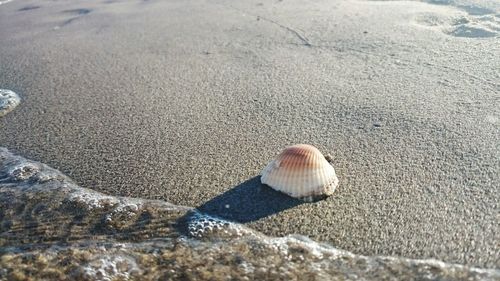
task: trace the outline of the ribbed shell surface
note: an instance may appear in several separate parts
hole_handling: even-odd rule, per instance
[[[338,184],[338,179],[332,165],[328,162],[320,151],[313,146],[305,144],[300,144],[288,147],[264,168],[261,178],[261,182],[277,190],[287,194],[293,197],[300,198],[322,195],[331,195]]]

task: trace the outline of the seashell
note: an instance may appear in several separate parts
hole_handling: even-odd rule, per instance
[[[313,146],[305,144],[298,144],[286,148],[272,161],[265,167],[261,174],[261,182],[276,190],[284,193],[292,197],[304,199],[316,199],[325,197],[333,194],[338,184],[338,179],[333,167],[319,150]]]

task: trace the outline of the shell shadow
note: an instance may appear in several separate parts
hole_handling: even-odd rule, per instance
[[[260,180],[260,176],[256,176],[217,196],[197,207],[197,211],[231,221],[243,223],[251,222],[299,205],[305,203],[304,201],[290,197],[267,186],[262,184]]]

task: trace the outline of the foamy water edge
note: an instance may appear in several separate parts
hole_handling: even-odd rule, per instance
[[[10,90],[2,89],[0,89],[0,117],[4,116],[8,113],[10,112],[20,104],[20,97],[14,92]]]
[[[201,280],[234,278],[239,279],[281,280],[313,276],[319,279],[349,279],[384,280],[396,278],[437,280],[441,279],[500,280],[500,271],[495,269],[481,269],[446,263],[435,260],[420,260],[392,257],[358,255],[313,241],[304,236],[269,237],[242,225],[206,215],[188,207],[174,205],[163,201],[112,196],[77,186],[70,178],[45,165],[13,154],[4,148],[0,148],[0,202],[2,207],[0,214],[0,279],[8,279],[29,274],[50,279],[73,278],[77,280],[112,280],[116,278],[133,280],[180,279],[194,279]],[[59,265],[62,258],[67,263],[63,266]]]

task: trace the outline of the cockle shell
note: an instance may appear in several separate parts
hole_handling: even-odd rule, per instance
[[[333,194],[338,184],[338,179],[333,167],[319,150],[313,146],[305,144],[298,144],[286,148],[272,161],[263,170],[261,176],[261,182],[276,190],[284,193],[296,198],[307,199],[313,199],[325,197]]]

